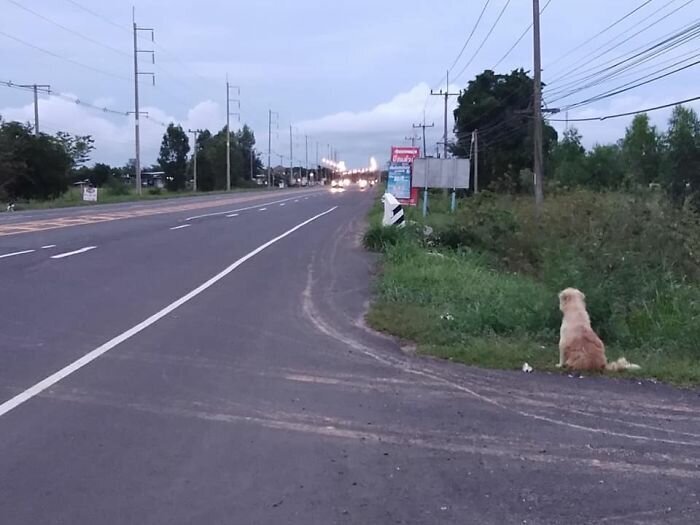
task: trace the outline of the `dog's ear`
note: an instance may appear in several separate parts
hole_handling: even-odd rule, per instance
[[[560,306],[565,306],[571,302],[578,296],[582,297],[584,295],[576,289],[572,288],[566,288],[559,293]]]
[[[557,295],[561,304],[565,304],[571,299],[571,295],[569,289],[567,289],[562,291]]]

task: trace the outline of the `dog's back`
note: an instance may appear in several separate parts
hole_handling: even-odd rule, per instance
[[[575,370],[604,370],[607,364],[604,346],[601,340],[589,326],[579,325],[571,328],[569,332],[561,341],[566,366]]]
[[[600,339],[591,327],[590,319],[586,310],[585,297],[579,290],[569,288],[560,293],[560,308],[563,314],[563,319],[560,334],[560,351],[563,358],[563,365],[575,370],[604,370],[607,364],[604,345]]]

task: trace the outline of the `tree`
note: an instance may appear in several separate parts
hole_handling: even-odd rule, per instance
[[[66,152],[69,156],[71,160],[71,168],[78,168],[90,160],[90,154],[94,149],[94,140],[91,135],[72,135],[66,132],[60,131],[56,135],[56,140],[61,143]]]
[[[643,113],[635,116],[630,126],[626,129],[626,133],[622,143],[622,154],[627,170],[627,174],[630,180],[640,184],[647,185],[653,182],[658,182],[660,174],[660,138],[655,126],[650,126],[648,114]]]
[[[663,172],[667,190],[672,200],[677,204],[682,204],[689,194],[700,195],[700,121],[694,110],[680,106],[676,106],[673,111],[665,141],[664,166]]]
[[[106,184],[109,179],[113,176],[113,169],[109,165],[102,163],[96,163],[93,168],[92,168],[88,178],[90,182],[93,186],[101,187]]]
[[[622,186],[625,178],[625,173],[622,150],[617,144],[610,144],[608,145],[596,145],[588,154],[586,158],[586,170],[588,173],[588,178],[587,185],[592,188],[600,190],[605,189],[617,189]]]
[[[467,89],[458,97],[458,105],[454,113],[457,142],[452,149],[453,154],[463,157],[469,156],[472,130],[478,129],[480,148],[489,153],[480,155],[480,179],[483,186],[515,187],[516,191],[522,189],[520,171],[533,166],[532,117],[531,102],[533,98],[534,82],[521,68],[508,74],[497,74],[490,70],[486,70],[469,83]],[[544,147],[545,157],[549,156],[550,150],[557,138],[556,132],[551,126],[545,125],[544,134]]]
[[[589,174],[586,168],[586,152],[581,142],[582,136],[574,126],[565,131],[561,141],[560,141],[553,147],[551,156],[552,176],[555,180],[565,186],[580,186],[587,185],[589,181]]]
[[[207,130],[200,132],[198,139],[198,187],[203,191],[208,191],[226,188],[226,132],[225,127],[214,136]],[[230,157],[232,186],[242,186],[249,177],[251,155],[253,155],[254,170],[262,169],[262,164],[254,151],[255,139],[254,132],[245,124],[242,129],[237,132],[231,132],[230,139],[231,153]]]
[[[186,185],[187,161],[187,156],[190,148],[188,137],[182,127],[171,123],[168,127],[164,135],[162,140],[158,162],[160,166],[165,173],[167,188],[172,191],[178,191],[184,189]]]
[[[44,134],[34,135],[30,126],[16,122],[0,122],[0,183],[0,188],[4,197],[10,199],[27,198],[47,199],[57,197],[68,189],[68,172],[72,165],[73,160],[66,150],[63,141],[59,138]]]

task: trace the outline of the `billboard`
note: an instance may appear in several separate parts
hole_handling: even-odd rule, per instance
[[[391,153],[391,163],[412,163],[415,158],[419,157],[420,153],[420,149],[416,147],[409,147],[393,146]]]
[[[409,200],[411,197],[411,168],[410,164],[390,164],[388,171],[387,192],[390,193],[400,200]]]
[[[448,159],[427,158],[423,159],[416,159],[413,163],[413,185],[417,187],[440,188],[447,188],[468,189],[470,186],[470,160],[456,158]]]

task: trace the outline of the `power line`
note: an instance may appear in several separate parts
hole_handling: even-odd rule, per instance
[[[623,75],[621,74],[639,64],[652,59],[647,59],[631,65],[609,74],[606,76],[579,87],[563,94],[561,90],[547,94],[558,96],[550,100],[552,103],[569,97],[575,94],[589,89],[592,87],[606,83],[618,77],[628,77],[634,74],[654,68],[672,61],[676,61],[668,66],[662,68],[656,69],[647,75],[637,78],[631,82],[642,80],[650,76],[661,72],[683,63],[699,56],[697,48],[690,52],[679,56],[675,56],[668,60],[662,61],[649,67],[639,69],[634,72]]]
[[[124,56],[129,57],[131,56],[126,52],[118,49],[87,36],[55,21],[30,8],[26,7],[15,0],[6,0],[6,1],[27,12],[49,23],[83,39],[84,40]]]
[[[129,111],[115,109],[104,106],[99,106],[83,100],[79,98],[66,95],[66,94],[57,92],[53,90],[50,90],[46,93],[51,97],[58,98],[75,104],[79,106],[95,110],[104,113],[126,117],[130,115]],[[34,91],[32,86],[14,83],[13,81],[4,80],[0,80],[0,86],[25,91]],[[163,127],[167,127],[168,124],[149,115],[142,115],[142,117],[150,121]]]
[[[633,15],[651,2],[653,0],[645,0],[643,3],[616,20],[594,35],[590,37],[583,42],[572,48],[547,65],[549,67],[554,65],[578,50],[616,26]],[[670,0],[667,5],[675,2],[678,0]]]
[[[575,122],[596,121],[600,121],[645,113],[676,106],[700,100],[700,96],[690,98],[670,103],[651,107],[639,110],[613,114],[594,117],[561,119],[547,119],[548,121],[557,122]]]
[[[690,63],[666,73],[652,78],[643,82],[631,83],[617,87],[610,91],[567,106],[562,109],[571,109],[589,104],[601,100],[606,99],[651,83],[690,68],[696,65],[700,64],[700,60]]]
[[[447,71],[452,71],[455,66],[463,54],[471,40],[482,19],[483,16],[487,8],[490,3],[490,0],[486,0],[482,9],[467,39],[464,44],[459,53]],[[438,84],[442,83],[445,77],[443,77]]]
[[[585,66],[594,62],[598,59],[621,47],[621,42],[606,49],[602,52],[592,57],[586,61],[572,68],[550,81],[549,84],[553,84],[583,68]],[[633,38],[653,27],[694,1],[695,0],[688,0],[688,1],[672,11],[661,17],[656,19],[651,23],[626,38],[624,42],[628,42]],[[608,41],[591,52],[591,54],[598,52],[610,43],[614,42],[631,30],[637,26],[633,26],[612,39]],[[675,1],[676,0],[672,0],[640,22],[641,23],[645,21]],[[645,44],[627,53],[633,52],[649,44]],[[608,64],[617,59],[612,59],[600,65]],[[667,33],[665,36],[672,33]]]
[[[74,98],[64,94],[51,91],[46,92],[51,96],[65,100],[76,104],[82,106],[97,110],[104,113],[108,113],[123,116],[127,116],[129,111],[121,111],[106,107],[101,107],[82,100],[78,98]],[[11,81],[0,80],[0,85],[14,89],[31,90],[31,88],[26,88],[25,85],[18,85]]]
[[[15,41],[29,47],[42,52],[55,58],[57,58],[94,72],[122,80],[129,81],[129,79],[120,75],[106,71],[72,59],[25,41],[19,38],[4,32],[5,31],[0,30],[0,35]]]
[[[75,0],[64,0],[67,2],[97,18],[110,25],[131,34],[131,30],[126,27],[121,25],[93,10],[84,6]],[[209,80],[199,74],[188,65],[178,58],[176,54],[170,51],[159,42],[152,42],[166,57],[170,57],[174,61],[190,71],[194,76],[205,82],[209,82]],[[182,86],[185,87],[184,85],[173,72],[166,68],[159,62],[158,67],[165,73]]]
[[[512,52],[533,27],[533,23],[530,23],[526,29],[522,33],[514,43],[502,57],[498,61],[491,69],[494,71]],[[544,6],[540,11],[540,15],[543,14],[552,1],[553,0],[548,0]]]
[[[589,80],[628,63],[621,71],[642,63],[661,54],[664,54],[688,42],[697,37],[700,29],[700,19],[696,19],[693,23],[663,35],[659,41],[648,42],[629,51],[613,58],[599,65],[599,69],[591,68],[563,84],[556,87],[554,92],[562,92],[572,86],[579,87],[581,83]]]
[[[447,69],[447,74],[442,76],[435,86],[435,90],[444,81],[455,66],[465,51],[481,21],[484,14],[491,0],[487,0],[484,4],[478,18],[473,27],[468,37],[459,53],[455,59],[451,67]],[[424,103],[423,110],[424,114],[428,106],[428,101],[432,99],[430,92],[432,92],[432,87],[430,91],[427,95]]]
[[[111,25],[115,27],[128,33],[131,31],[126,27],[114,22],[106,17],[92,10],[73,0],[65,0],[65,1],[86,12],[97,18],[98,18]]]
[[[560,100],[588,88],[602,83],[609,78],[668,52],[700,36],[700,22],[696,22],[667,38],[648,47],[637,53],[622,59],[609,66],[589,74],[589,75],[567,83],[547,93],[558,95],[565,94],[551,101]],[[594,81],[582,86],[581,82],[599,77]],[[569,86],[577,86],[567,93]],[[614,60],[620,59],[626,55],[622,55]]]
[[[475,52],[470,59],[456,76],[455,80],[461,77],[461,76],[471,64],[490,37],[506,10],[510,4],[511,0],[507,0],[485,37]]]

